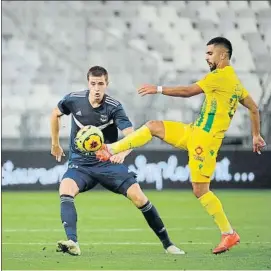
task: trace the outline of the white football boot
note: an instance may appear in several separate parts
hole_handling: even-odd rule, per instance
[[[170,245],[165,251],[166,251],[166,253],[171,254],[178,255],[176,254],[183,255],[185,254],[185,252],[174,245]]]
[[[75,256],[79,256],[81,255],[81,251],[79,245],[73,241],[72,240],[68,240],[64,241],[62,240],[57,242],[57,247],[56,251],[59,252],[66,252],[70,254],[71,255]]]

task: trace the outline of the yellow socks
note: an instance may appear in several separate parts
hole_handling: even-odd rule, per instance
[[[152,138],[151,132],[150,132],[149,128],[145,125],[142,126],[142,127],[132,133],[128,135],[122,139],[121,140],[109,145],[110,152],[113,154],[116,154],[126,150],[135,148],[140,147],[144,145],[149,142]]]
[[[219,228],[222,234],[223,233],[233,233],[232,227],[231,226],[224,212],[222,205],[220,201],[213,193],[214,192],[209,191],[209,192],[200,197],[199,200],[201,204],[211,216],[213,216],[215,222]]]

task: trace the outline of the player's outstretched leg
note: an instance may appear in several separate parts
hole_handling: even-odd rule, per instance
[[[76,209],[74,204],[74,200],[75,196],[79,193],[78,187],[74,180],[67,178],[63,179],[60,185],[59,191],[61,203],[61,220],[65,230],[67,238],[67,240],[61,240],[57,242],[57,252],[66,252],[74,256],[79,256],[81,253],[77,240],[77,214]]]
[[[219,228],[221,232],[222,236],[221,241],[218,245],[213,251],[213,254],[219,254],[225,252],[240,242],[240,238],[238,234],[233,230],[227,218],[220,201],[214,193],[209,190],[209,183],[193,183],[193,191],[195,195],[199,200],[202,206],[205,208],[209,215],[213,217],[215,222]]]
[[[116,142],[112,144],[104,144],[101,150],[97,151],[96,154],[97,158],[103,161],[105,161],[109,160],[112,155],[128,150],[128,149],[132,149],[140,147],[146,144],[151,140],[153,136],[157,137],[163,140],[165,135],[165,131],[163,122],[161,121],[149,121],[139,129],[128,135],[119,141]]]
[[[127,196],[135,205],[142,213],[150,227],[158,237],[167,253],[172,254],[185,254],[185,252],[177,247],[171,242],[164,224],[156,209],[148,199],[143,192],[140,187],[139,184],[135,183],[128,188],[127,192]]]

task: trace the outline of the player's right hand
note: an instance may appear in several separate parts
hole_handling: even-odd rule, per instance
[[[253,152],[258,152],[256,153],[261,154],[261,152],[262,148],[266,146],[266,144],[263,138],[259,135],[257,136],[253,136]]]
[[[51,150],[51,155],[55,156],[57,161],[60,162],[61,162],[61,157],[64,156],[65,156],[65,154],[61,146],[59,145],[52,145]]]
[[[139,95],[144,96],[148,94],[157,94],[157,86],[153,85],[146,84],[142,86],[138,89],[138,94],[141,94]]]

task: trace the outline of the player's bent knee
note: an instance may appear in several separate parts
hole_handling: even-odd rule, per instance
[[[148,199],[143,192],[140,187],[139,184],[135,183],[128,188],[127,193],[127,197],[133,202],[135,206],[139,208],[140,207],[147,203]]]
[[[193,188],[193,192],[196,197],[199,198],[210,191],[209,188],[209,183],[194,183],[196,182],[192,183]]]
[[[76,183],[73,179],[67,178],[66,178],[62,180],[59,187],[59,195],[68,195],[74,197],[79,193],[79,189]]]
[[[149,121],[145,124],[150,130],[152,135],[160,138],[163,139],[165,135],[165,131],[163,122],[161,121],[155,120],[151,120],[153,121]]]

